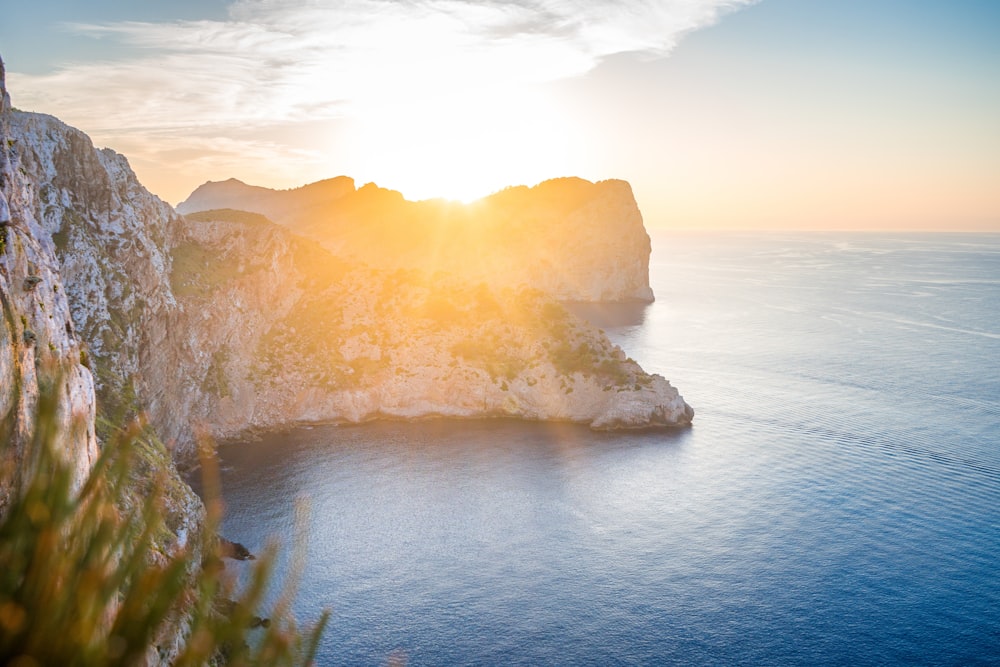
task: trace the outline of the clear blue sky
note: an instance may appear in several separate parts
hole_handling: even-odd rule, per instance
[[[617,177],[631,181],[649,226],[689,228],[1000,229],[1000,1],[766,0],[755,3],[636,3],[598,0],[571,15],[549,0],[519,0],[507,3],[435,2],[376,3],[371,0],[302,3],[273,0],[142,2],[43,0],[4,7],[0,42],[15,106],[55,114],[129,157],[144,184],[174,204],[203,181],[235,177],[264,186],[287,187],[344,173],[399,189],[409,196],[473,196],[510,184],[572,174],[594,179]]]

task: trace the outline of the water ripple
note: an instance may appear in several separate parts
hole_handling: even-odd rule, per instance
[[[304,619],[331,605],[333,624],[321,647],[320,664],[384,664],[393,656],[413,665],[1000,664],[1000,347],[994,342],[1000,296],[1000,236],[771,235],[763,236],[690,236],[655,237],[651,274],[658,302],[638,310],[586,309],[634,359],[671,379],[698,411],[693,429],[674,434],[600,434],[579,427],[498,421],[395,423],[293,432],[223,448],[227,536],[259,549],[268,535],[288,536],[294,521],[294,497],[304,491],[313,497],[307,570],[296,612]]]

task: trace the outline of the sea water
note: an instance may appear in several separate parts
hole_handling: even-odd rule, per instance
[[[259,552],[271,537],[283,548],[278,571],[289,571],[297,543],[306,560],[294,609],[301,622],[316,618],[325,607],[333,613],[318,655],[321,665],[635,665],[1000,664],[1000,235],[655,235],[650,274],[657,301],[649,306],[577,307],[647,369],[670,378],[697,412],[693,428],[674,432],[594,433],[580,426],[509,421],[438,421],[301,429],[222,447],[226,536]],[[309,498],[309,513],[295,507],[302,496]]]

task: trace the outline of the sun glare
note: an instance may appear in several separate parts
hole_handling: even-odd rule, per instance
[[[509,185],[532,184],[547,178],[574,173],[572,128],[550,100],[537,92],[507,90],[444,95],[409,102],[364,109],[352,122],[350,156],[355,176],[400,191],[410,200],[440,197],[466,202],[482,197]],[[339,164],[344,156],[341,151],[336,157]]]

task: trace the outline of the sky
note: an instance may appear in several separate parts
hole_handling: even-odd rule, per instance
[[[254,185],[287,188],[341,175],[399,190],[411,200],[438,196],[467,200],[507,187],[562,176],[629,180],[648,227],[698,230],[737,229],[1000,231],[1000,3],[993,0],[501,0],[147,0],[39,0],[5,6],[0,14],[0,46],[14,107],[52,114],[127,156],[144,186],[175,205],[203,182],[234,177]]]

